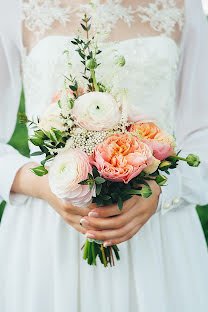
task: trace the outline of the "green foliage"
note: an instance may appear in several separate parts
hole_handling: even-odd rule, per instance
[[[28,133],[27,128],[25,124],[20,123],[20,120],[21,116],[18,116],[17,119],[15,130],[9,142],[7,143],[9,144],[19,151],[21,154],[27,157],[31,156],[30,155],[30,152],[28,144]],[[25,103],[24,92],[22,91],[19,108],[19,113],[24,114],[25,110]],[[0,220],[1,220],[5,206],[6,206],[6,202],[5,201],[0,204]]]
[[[199,217],[199,218],[201,222],[204,233],[206,240],[208,246],[208,205],[205,206],[197,206],[197,210]]]
[[[39,166],[35,168],[32,168],[31,170],[34,174],[35,172],[35,175],[39,176],[43,176],[47,174],[48,172],[44,166]]]
[[[0,205],[0,221],[1,219],[4,211],[5,205],[6,207],[6,203],[4,200]]]
[[[21,154],[27,157],[31,156],[30,155],[30,152],[28,144],[28,132],[27,128],[25,124],[20,123],[21,116],[18,116],[17,119],[15,130],[9,142],[7,143],[9,144],[19,151]],[[24,114],[25,112],[25,103],[24,92],[22,91],[20,102],[19,111],[19,113]]]

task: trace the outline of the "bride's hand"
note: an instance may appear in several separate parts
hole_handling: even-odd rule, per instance
[[[15,177],[12,187],[11,192],[18,193],[42,199],[49,203],[64,220],[78,231],[85,234],[87,230],[80,225],[80,221],[83,217],[88,215],[88,214],[94,206],[93,203],[90,207],[82,208],[76,207],[60,199],[53,194],[50,189],[48,181],[48,175],[41,177],[36,176],[32,173],[30,169],[38,166],[38,164],[32,162],[23,166],[18,172]]]
[[[99,207],[94,209],[90,212],[88,217],[84,217],[82,220],[82,225],[86,230],[90,228],[95,228],[98,230],[87,230],[86,237],[90,238],[104,241],[104,247],[110,246],[112,245],[121,243],[128,240],[134,236],[156,211],[161,190],[159,186],[153,181],[150,181],[150,185],[152,189],[153,193],[148,199],[140,197],[134,196],[129,200],[125,202],[122,212],[120,212],[117,205],[108,206],[104,207]]]
[[[91,211],[92,207],[96,207],[92,205],[89,207],[77,207],[67,202],[60,199],[53,194],[50,190],[49,186],[47,184],[46,187],[46,191],[42,197],[45,201],[47,201],[49,205],[53,207],[56,211],[64,220],[67,223],[81,233],[86,235],[87,229],[80,225],[80,221],[83,217],[88,216],[89,212]]]

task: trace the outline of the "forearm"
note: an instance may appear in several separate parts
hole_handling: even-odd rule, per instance
[[[30,169],[38,166],[38,164],[36,163],[31,162],[26,164],[22,167],[20,168],[15,177],[11,190],[11,192],[17,193],[25,195],[39,198],[43,199],[46,191],[46,188],[48,188],[48,192],[50,192],[50,189],[46,180],[48,179],[47,175],[42,177],[36,176]]]

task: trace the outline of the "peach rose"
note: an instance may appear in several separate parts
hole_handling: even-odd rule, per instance
[[[151,122],[146,122],[148,123],[141,123],[133,124],[130,129],[130,132],[136,133],[138,135],[143,139],[146,144],[147,144],[152,148],[154,156],[159,160],[162,160],[174,154],[175,154],[174,149],[175,142],[174,138],[166,133],[160,128],[158,126]]]
[[[153,160],[151,148],[146,144],[133,135],[127,134],[116,134],[109,137],[102,143],[98,145],[95,149],[93,153],[90,157],[90,163],[96,166],[101,176],[102,176],[106,179],[111,181],[128,183],[132,179],[140,174],[147,167],[152,164]]]
[[[75,206],[81,207],[85,207],[89,205],[92,200],[92,196],[95,196],[95,190],[90,191],[89,185],[81,185],[78,183],[88,178],[88,173],[92,173],[92,168],[89,162],[89,159],[86,153],[78,149],[69,149],[71,150],[64,151],[58,154],[53,161],[51,166],[49,170],[49,184],[52,191],[56,196],[65,200],[69,202]]]

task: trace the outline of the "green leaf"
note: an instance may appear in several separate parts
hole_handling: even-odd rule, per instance
[[[38,176],[43,176],[47,174],[48,172],[45,168],[44,166],[40,166],[38,167],[29,169]]]
[[[87,31],[87,27],[85,25],[81,23],[82,28],[86,31]]]
[[[70,109],[72,109],[74,105],[74,99],[70,98],[68,101],[68,105]]]
[[[48,148],[44,146],[41,146],[39,147],[43,153],[48,154],[49,152]]]
[[[57,141],[59,142],[62,138],[63,137],[63,133],[59,130],[55,128],[52,128],[52,130],[55,136]]]
[[[78,184],[83,185],[89,185],[89,179],[85,179],[87,180],[84,180],[78,183]]]
[[[110,200],[112,198],[108,195],[101,195],[102,199],[106,201]]]
[[[76,92],[77,91],[77,87],[73,86],[74,85],[69,85],[69,87],[72,91]]]
[[[113,200],[117,202],[119,198],[119,194],[117,193],[111,193],[111,196]]]
[[[105,179],[101,177],[96,177],[95,180],[96,185],[97,184],[101,184],[105,183]]]
[[[42,166],[45,166],[45,163],[56,156],[52,155],[49,155],[42,161],[41,162]]]
[[[39,156],[45,154],[43,152],[39,151],[40,152],[35,152],[30,155],[31,157],[34,156]]]
[[[78,43],[77,42],[72,40],[71,43],[74,45],[78,45]]]
[[[56,137],[52,130],[52,128],[50,134],[49,132],[49,137],[52,142],[56,143],[57,141]]]
[[[94,202],[96,203],[97,207],[105,205],[103,204],[103,200],[99,197],[98,197],[94,199],[96,200]]]
[[[79,54],[81,58],[85,60],[85,54],[84,54],[80,51],[78,51]]]
[[[123,207],[123,201],[121,197],[119,197],[118,202],[118,206],[120,211],[122,211]]]
[[[164,186],[167,181],[167,180],[166,176],[162,175],[158,175],[155,180],[158,185],[160,186]]]
[[[92,179],[94,179],[92,175],[93,174],[88,173],[89,180],[90,179],[94,180]]]
[[[93,166],[93,176],[94,178],[99,177],[99,173],[97,167]]]
[[[90,182],[89,184],[90,188],[90,190],[91,192],[94,186],[94,182]]]
[[[58,100],[58,105],[60,109],[62,108],[61,105],[61,100]]]
[[[101,192],[102,188],[102,184],[97,184],[96,187],[96,195],[99,196]]]
[[[89,41],[85,44],[84,49],[85,51],[89,46],[91,42],[92,41]]]
[[[43,140],[34,136],[32,137],[30,137],[29,140],[33,145],[38,146],[43,145],[44,144]]]
[[[47,139],[47,135],[40,129],[39,129],[35,131],[34,130],[34,135],[35,133],[34,137],[39,138],[45,140],[43,139]]]

